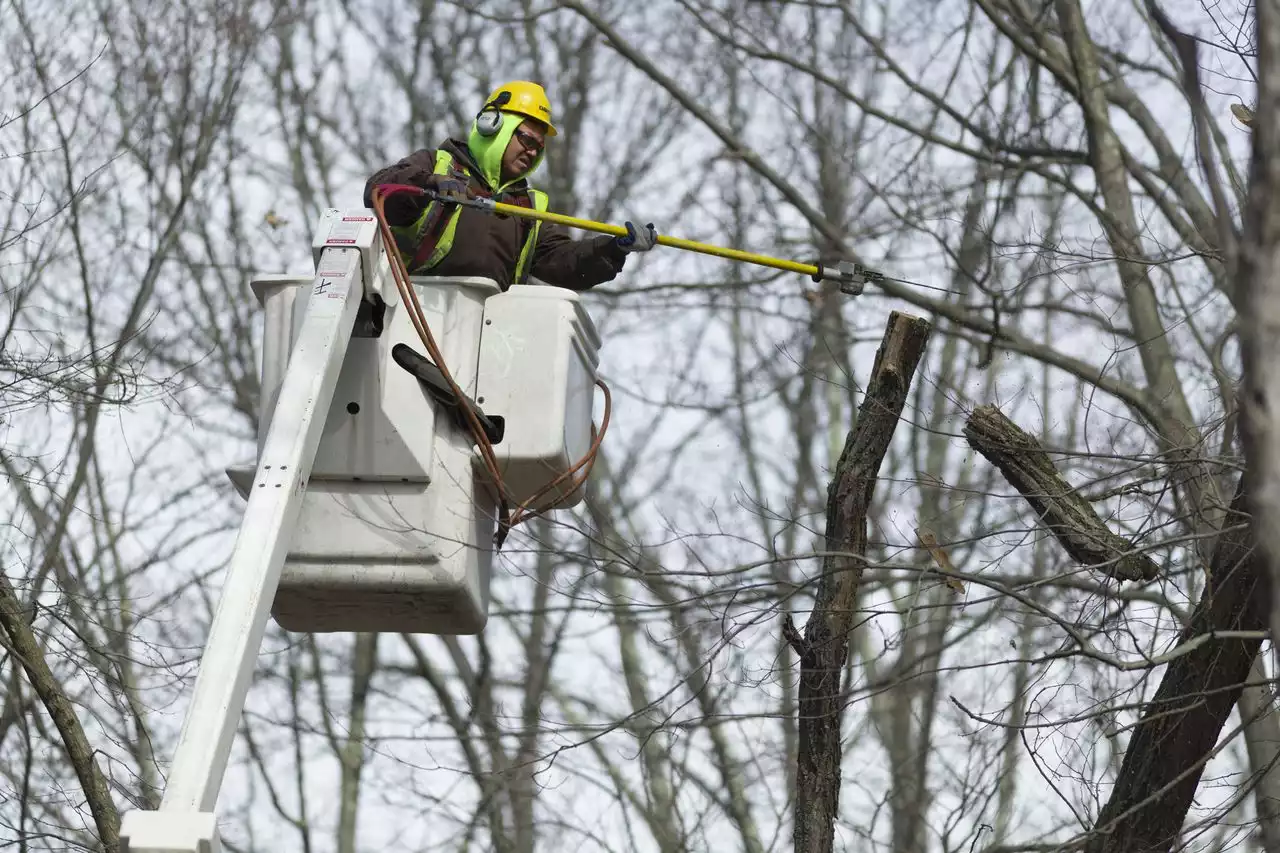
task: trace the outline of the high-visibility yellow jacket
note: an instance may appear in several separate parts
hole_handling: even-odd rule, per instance
[[[575,241],[564,226],[520,219],[468,207],[432,203],[402,195],[390,197],[384,210],[407,266],[413,261],[424,238],[434,240],[434,250],[408,271],[411,275],[482,276],[495,280],[503,290],[532,276],[551,285],[580,291],[614,279],[624,266],[626,256],[610,235],[597,235]],[[494,187],[503,149],[511,133],[504,133],[487,142],[486,160],[498,162],[480,164],[468,145],[451,138],[436,149],[422,149],[375,173],[365,185],[365,205],[371,206],[373,188],[379,184],[398,183],[425,186],[424,179],[431,175],[449,173],[466,182],[472,191],[511,204],[547,209],[547,195],[528,186],[527,175]],[[530,170],[537,169],[541,155]]]

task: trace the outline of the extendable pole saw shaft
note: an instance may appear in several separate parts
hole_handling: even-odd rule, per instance
[[[657,244],[699,253],[807,275],[817,283],[825,280],[837,282],[841,291],[849,295],[860,295],[867,281],[877,282],[885,280],[884,274],[852,262],[839,262],[834,269],[820,264],[810,264],[659,234]],[[447,203],[455,203],[497,213],[550,222],[620,237],[629,235],[625,227],[556,213],[538,211],[485,198],[476,198],[437,194],[427,191],[426,195]]]

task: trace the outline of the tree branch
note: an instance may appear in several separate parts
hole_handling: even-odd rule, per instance
[[[890,445],[932,328],[927,320],[895,312],[891,313],[854,428],[849,432],[828,492],[826,542],[827,552],[813,607],[802,638],[788,617],[784,617],[783,632],[801,659],[799,699],[799,747],[793,836],[795,853],[832,853],[841,778],[841,709],[840,678],[847,658],[856,594],[864,568],[867,543],[867,517],[880,467]]]
[[[0,571],[0,625],[29,680],[59,732],[67,755],[74,768],[92,814],[104,853],[118,853],[120,817],[110,793],[109,783],[96,762],[95,753],[76,714],[74,705],[49,667],[42,649],[31,626],[24,617],[24,608],[7,576]]]
[[[1032,507],[1042,522],[1072,558],[1089,567],[1096,567],[1110,576],[1127,580],[1151,580],[1159,575],[1159,567],[1151,557],[1136,550],[1130,542],[1109,529],[1088,501],[1065,480],[1036,438],[1022,429],[993,405],[983,405],[975,409],[966,422],[963,432],[971,447],[993,464]]]
[[[992,346],[1023,355],[1053,366],[1092,385],[1124,402],[1149,423],[1167,432],[1166,416],[1157,398],[1133,384],[1109,375],[1107,369],[1070,355],[1058,348],[1036,342],[1012,329],[1004,328],[976,311],[948,299],[933,298],[922,292],[919,285],[887,275],[875,285],[884,295],[896,299],[988,338]],[[744,163],[778,192],[832,248],[847,259],[872,266],[876,265],[849,245],[843,230],[829,220],[808,201],[804,193],[765,162],[764,158],[669,76],[630,43],[602,17],[579,0],[558,0],[560,6],[576,12],[597,29],[613,49],[666,91]]]
[[[1155,697],[1144,707],[1142,719],[1132,735],[1110,799],[1100,813],[1083,853],[1153,853],[1170,850],[1180,833],[1206,762],[1211,758],[1222,729],[1241,693],[1261,644],[1261,639],[1219,638],[1216,633],[1267,629],[1270,600],[1269,577],[1253,554],[1250,529],[1245,513],[1248,501],[1242,481],[1214,548],[1208,586],[1178,643],[1199,635],[1210,635],[1212,639],[1169,663]]]

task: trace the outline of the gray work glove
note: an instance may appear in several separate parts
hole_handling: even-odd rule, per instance
[[[428,174],[413,182],[438,195],[449,197],[465,198],[470,195],[467,183],[446,174]]]
[[[615,238],[616,244],[625,252],[646,252],[652,249],[657,243],[657,234],[653,224],[649,223],[641,227],[637,227],[630,219],[624,223],[628,235]]]

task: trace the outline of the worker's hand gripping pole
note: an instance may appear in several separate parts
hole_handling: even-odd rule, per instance
[[[131,811],[124,816],[121,832],[124,853],[220,853],[221,847],[216,830],[215,806],[296,522],[365,287],[374,274],[361,258],[377,258],[379,236],[372,216],[343,217],[331,210],[322,221],[322,233],[327,228],[301,329],[292,350],[259,463],[184,723],[161,806],[158,811]]]

